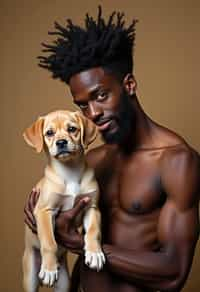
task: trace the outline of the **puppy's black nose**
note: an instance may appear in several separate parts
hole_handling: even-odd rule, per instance
[[[59,148],[63,148],[68,145],[66,144],[68,143],[67,140],[63,139],[59,139],[61,140],[56,141],[56,146],[58,146]]]

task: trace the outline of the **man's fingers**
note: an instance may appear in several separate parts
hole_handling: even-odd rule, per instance
[[[29,204],[30,211],[33,212],[39,197],[40,191],[35,189],[33,189],[32,192],[31,192],[28,200]]]
[[[31,222],[32,225],[35,226],[36,226],[36,223],[34,215],[26,208],[24,208],[25,220],[27,219],[30,223]]]
[[[24,219],[26,225],[29,227],[34,234],[37,234],[37,228],[33,226],[32,222],[28,220],[30,219],[26,218],[25,217],[25,221]]]
[[[28,197],[24,208],[25,218],[28,217],[30,221],[32,221],[34,225],[35,223],[35,219],[33,213],[34,209],[32,201],[35,195],[36,195],[36,191],[34,190],[32,190]]]
[[[88,203],[89,203],[90,199],[89,197],[84,197],[83,199],[79,200],[73,208],[69,211],[71,216],[74,217],[76,217],[85,207]]]
[[[40,192],[38,191],[40,190],[33,189],[29,195],[26,202],[24,209],[25,219],[25,223],[29,226],[31,230],[36,230],[36,223],[35,218],[33,213],[34,211],[35,206],[38,200]]]
[[[74,236],[73,234],[73,238],[70,236],[62,234],[64,235],[61,237],[56,237],[56,239],[59,243],[60,244],[64,246],[65,248],[75,251],[79,250],[83,250],[84,245],[84,241],[82,237],[80,235]]]
[[[33,189],[30,194],[29,194],[25,204],[25,206],[24,210],[30,210],[28,211],[33,212],[35,204],[34,206],[34,199],[37,193],[38,192],[34,189]]]
[[[38,189],[39,190],[34,189],[33,203],[34,207],[35,207],[40,195],[40,190]]]

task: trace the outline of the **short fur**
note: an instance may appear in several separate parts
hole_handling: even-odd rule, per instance
[[[105,259],[100,244],[101,235],[100,228],[101,217],[97,206],[99,195],[99,188],[95,178],[93,169],[89,168],[84,157],[84,150],[95,138],[97,134],[96,126],[79,112],[60,111],[56,111],[38,119],[35,123],[24,132],[25,141],[39,152],[45,149],[49,161],[45,169],[44,177],[38,182],[35,188],[40,190],[40,196],[35,208],[34,213],[36,219],[38,235],[32,233],[28,226],[26,226],[25,239],[25,250],[23,258],[24,288],[26,292],[34,292],[38,291],[39,284],[39,278],[43,284],[54,288],[54,292],[66,292],[69,287],[69,278],[66,260],[66,249],[57,245],[54,236],[54,221],[56,213],[72,208],[75,200],[78,196],[85,195],[89,196],[91,200],[84,215],[83,222],[85,233],[84,239],[85,243],[85,263],[92,269],[100,270],[103,266]],[[81,224],[80,219],[77,218],[77,227]],[[38,262],[42,265],[38,267]]]

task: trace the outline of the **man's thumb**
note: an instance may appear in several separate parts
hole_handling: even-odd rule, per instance
[[[79,214],[79,212],[81,212],[88,203],[89,203],[90,199],[89,197],[84,197],[84,198],[79,200],[75,205],[72,210],[72,213],[73,217]]]

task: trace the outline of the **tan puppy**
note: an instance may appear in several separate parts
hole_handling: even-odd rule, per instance
[[[69,285],[69,279],[66,261],[66,250],[58,246],[54,237],[54,219],[56,214],[60,211],[67,210],[73,207],[75,199],[78,195],[86,194],[91,197],[90,205],[85,212],[83,220],[83,224],[85,231],[84,241],[85,243],[85,263],[92,269],[100,270],[105,262],[105,258],[100,245],[100,214],[97,208],[99,193],[99,188],[92,169],[88,167],[84,158],[84,149],[96,138],[97,132],[96,126],[79,112],[61,111],[56,111],[38,119],[34,124],[25,131],[23,135],[26,142],[40,152],[44,149],[48,157],[48,164],[45,169],[44,177],[38,182],[35,188],[40,190],[40,196],[35,208],[34,214],[36,219],[38,235],[33,234],[31,230],[26,226],[25,235],[25,250],[23,258],[24,288],[26,292],[34,292],[38,291],[39,283],[39,277],[43,284],[54,287],[54,292],[67,292]],[[41,255],[41,266],[39,271],[37,268],[37,263]]]

